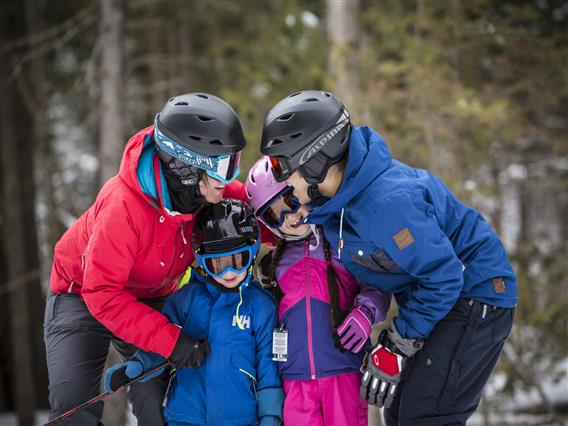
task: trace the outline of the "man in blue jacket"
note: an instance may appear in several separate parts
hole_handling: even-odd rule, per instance
[[[477,211],[461,203],[439,179],[427,171],[413,168],[393,159],[383,138],[369,126],[353,127],[346,109],[332,93],[319,91],[304,91],[287,96],[271,109],[265,120],[261,145],[261,153],[270,156],[276,179],[290,184],[301,203],[313,206],[307,222],[322,225],[326,236],[347,268],[363,281],[395,296],[400,312],[387,330],[383,331],[366,359],[360,396],[371,404],[385,407],[386,425],[463,425],[478,406],[483,388],[495,366],[505,340],[511,329],[517,298],[516,278],[501,242],[490,226]]]

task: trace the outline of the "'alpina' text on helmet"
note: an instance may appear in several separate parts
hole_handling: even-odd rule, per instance
[[[303,165],[325,146],[327,142],[340,132],[345,126],[349,124],[349,120],[344,118],[343,114],[340,120],[343,120],[337,124],[331,129],[315,141],[306,149],[302,155],[299,160],[299,165]]]

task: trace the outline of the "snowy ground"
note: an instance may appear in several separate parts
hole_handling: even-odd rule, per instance
[[[13,413],[0,412],[0,426],[19,426],[15,416]],[[45,424],[48,420],[48,411],[37,411],[35,418],[35,426],[41,426]],[[135,426],[137,425],[135,417],[132,415],[130,410],[128,410],[128,414],[126,426]]]

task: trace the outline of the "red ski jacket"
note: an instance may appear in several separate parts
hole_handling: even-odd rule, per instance
[[[146,351],[151,351],[166,357],[170,356],[181,329],[168,321],[166,317],[137,300],[167,296],[178,288],[178,278],[194,260],[191,244],[192,214],[171,213],[163,206],[162,193],[166,188],[160,177],[160,169],[158,157],[152,154],[144,156],[146,162],[141,160],[142,153],[148,149],[153,150],[153,125],[132,136],[125,148],[118,175],[110,179],[101,189],[94,204],[71,226],[55,246],[50,285],[52,293],[76,293],[82,297],[92,315],[102,324],[118,337],[137,346]],[[225,188],[223,196],[247,201],[244,186],[241,182],[234,181]],[[151,191],[143,190],[140,176],[146,183],[150,182]]]

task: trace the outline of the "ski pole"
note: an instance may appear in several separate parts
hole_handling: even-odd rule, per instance
[[[81,404],[76,407],[71,409],[55,418],[47,422],[44,426],[52,426],[86,408],[98,402],[103,400],[109,396],[114,392],[107,391]],[[125,387],[130,385],[143,379],[164,368],[169,365],[167,362],[164,362],[121,386],[115,392],[117,392]]]

